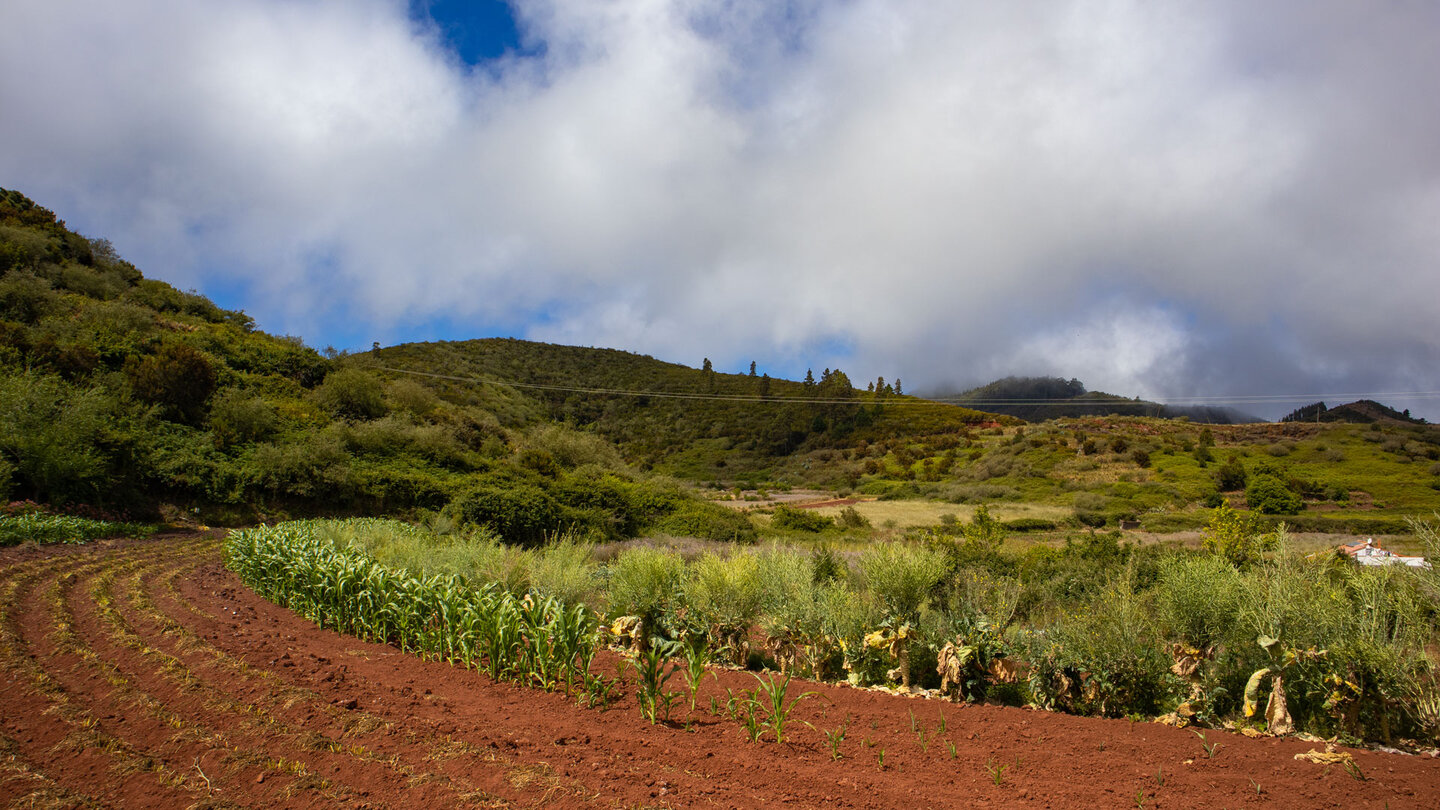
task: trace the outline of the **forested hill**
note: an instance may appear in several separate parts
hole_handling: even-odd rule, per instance
[[[1011,376],[962,392],[933,392],[926,395],[932,399],[980,409],[985,411],[1009,415],[1033,422],[1084,416],[1149,416],[1165,418],[1189,417],[1192,421],[1211,424],[1230,424],[1260,421],[1255,418],[1231,409],[1200,406],[1173,406],[1101,392],[1088,391],[1080,380],[1054,377],[1025,377]]]
[[[881,380],[882,391],[860,390],[841,369],[825,369],[801,382],[770,378],[767,373],[722,373],[709,368],[707,359],[697,369],[623,351],[557,345],[510,339],[486,339],[458,342],[408,344],[381,349],[371,357],[378,369],[455,378],[420,377],[452,397],[471,396],[493,408],[508,389],[544,405],[544,417],[594,429],[615,443],[635,462],[693,478],[714,478],[715,453],[725,452],[723,479],[747,479],[764,472],[789,454],[904,436],[958,431],[979,424],[1010,420],[996,415],[896,394]]]

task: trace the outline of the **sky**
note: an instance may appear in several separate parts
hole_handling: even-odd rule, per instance
[[[88,236],[107,238],[145,273],[249,313],[266,331],[297,335],[316,348],[499,336],[624,349],[687,364],[802,378],[806,368],[842,368],[855,381],[902,378],[907,392],[966,387],[1011,374],[1079,377],[1090,389],[1175,402],[1228,402],[1267,418],[1319,399],[1334,405],[1365,394],[1440,422],[1440,3],[1415,0],[1130,1],[822,0],[226,0],[6,0],[0,23],[0,186],[23,191]]]

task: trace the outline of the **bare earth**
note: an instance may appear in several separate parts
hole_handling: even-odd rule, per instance
[[[747,672],[723,671],[707,682],[691,724],[650,725],[639,716],[632,691],[606,711],[578,707],[574,698],[495,683],[483,675],[327,632],[253,595],[222,566],[218,533],[63,547],[0,550],[0,807],[772,807],[907,808],[930,807],[1434,807],[1440,804],[1440,760],[1353,750],[1363,781],[1342,768],[1294,760],[1316,744],[1206,731],[1213,759],[1193,732],[1142,722],[1086,719],[1014,708],[960,705],[808,683],[819,694],[798,704],[785,744],[746,742],[738,722],[709,714],[710,697],[755,686]],[[848,732],[834,761],[819,729],[833,730],[849,717]],[[616,658],[606,653],[598,666],[613,672]]]

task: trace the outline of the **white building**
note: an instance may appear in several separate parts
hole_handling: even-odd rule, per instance
[[[1358,564],[1372,566],[1397,565],[1403,565],[1420,568],[1429,568],[1430,564],[1422,557],[1413,557],[1397,555],[1376,544],[1372,537],[1362,541],[1358,541],[1340,546],[1338,550],[1343,554],[1355,560]]]

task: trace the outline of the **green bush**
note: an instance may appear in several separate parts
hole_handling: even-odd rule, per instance
[[[749,655],[748,631],[761,613],[765,600],[764,583],[759,556],[751,552],[738,552],[727,557],[707,553],[690,566],[685,586],[688,621],[708,635],[714,645],[728,654],[732,663],[743,666]]]
[[[279,427],[279,419],[274,406],[261,397],[248,395],[236,389],[227,389],[216,396],[210,412],[210,428],[218,444],[223,447],[252,443],[270,438]]]
[[[859,564],[865,586],[884,607],[888,616],[898,622],[907,622],[917,626],[920,610],[946,571],[944,557],[935,550],[891,542],[873,544],[862,553]]]
[[[1242,575],[1228,560],[1219,556],[1171,556],[1161,563],[1160,583],[1156,590],[1156,602],[1159,620],[1170,636],[1200,650],[1216,647],[1232,637],[1242,602],[1247,596]]]
[[[755,528],[746,515],[719,505],[694,500],[688,501],[654,524],[654,530],[660,533],[680,537],[691,537],[721,542],[735,542],[744,543],[753,542],[755,538]]]
[[[656,636],[671,639],[678,638],[684,629],[676,614],[683,603],[683,588],[686,573],[684,560],[675,552],[639,546],[622,552],[609,567],[607,573],[608,610],[611,616],[635,616],[641,619],[646,639]]]
[[[771,527],[776,529],[809,532],[819,532],[834,526],[834,521],[830,518],[811,510],[801,509],[783,504],[775,506],[771,521]]]
[[[565,527],[563,522],[564,514],[560,505],[549,493],[534,484],[518,481],[501,483],[488,483],[474,488],[463,494],[447,507],[451,515],[465,523],[488,527],[496,532],[506,541],[522,545],[540,545],[548,536],[560,533]]]
[[[124,370],[132,390],[138,398],[161,407],[163,415],[190,424],[197,424],[204,415],[207,402],[217,386],[217,374],[214,362],[203,353],[188,345],[179,343],[167,343],[148,356],[133,356],[127,360]]]
[[[1303,500],[1277,477],[1262,473],[1250,477],[1246,490],[1246,499],[1251,509],[1264,514],[1294,515],[1304,508]]]
[[[1018,518],[1006,521],[1001,524],[1006,530],[1020,532],[1045,531],[1055,530],[1057,524],[1053,521],[1036,518]]]
[[[1135,714],[1156,715],[1168,707],[1177,696],[1179,683],[1170,671],[1171,660],[1162,651],[1153,613],[1143,593],[1136,591],[1132,576],[1124,575],[1111,582],[1089,608],[1055,625],[1032,652],[1032,689],[1041,703],[1079,713],[1106,716]]]
[[[1232,454],[1228,457],[1227,461],[1216,470],[1215,477],[1217,487],[1221,492],[1238,491],[1244,489],[1248,478],[1248,473],[1244,465],[1236,455]]]
[[[336,371],[326,376],[323,383],[314,390],[315,401],[324,409],[338,418],[354,420],[365,420],[378,418],[387,412],[384,385],[372,374],[357,368],[349,368]]]

